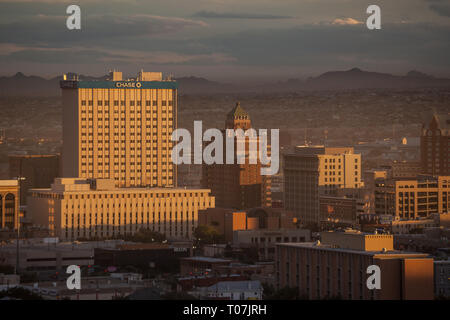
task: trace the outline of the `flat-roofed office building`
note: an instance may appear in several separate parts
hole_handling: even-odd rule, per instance
[[[308,224],[310,223],[319,224],[320,218],[319,199],[319,195],[334,196],[338,195],[339,191],[345,189],[358,189],[363,187],[363,183],[361,179],[361,154],[354,154],[354,149],[350,147],[346,148],[329,148],[322,146],[297,146],[294,152],[284,155],[284,176],[285,208],[294,212],[297,217],[300,218],[300,222]]]
[[[105,81],[86,81],[75,79],[61,81],[63,108],[63,177],[98,178],[114,179],[118,187],[141,186],[150,186],[155,187],[176,186],[176,168],[173,164],[171,157],[172,146],[171,135],[176,126],[177,102],[177,82],[170,80],[163,80],[161,72],[140,72],[136,79],[123,79],[121,72],[111,72],[110,78]]]
[[[122,235],[131,235],[143,228],[164,234],[169,239],[187,239],[192,238],[193,232],[198,224],[198,211],[214,207],[214,197],[210,196],[210,189],[150,188],[116,188],[114,180],[110,179],[56,178],[50,189],[30,189],[28,200],[28,209],[34,223],[38,225],[48,226],[51,235],[68,240],[73,240],[83,238],[110,238]]]
[[[397,217],[400,219],[413,219],[429,217],[434,214],[439,214],[449,212],[450,208],[450,176],[440,176],[436,177],[424,175],[420,175],[414,179],[377,179],[375,183],[375,213],[381,215],[389,215]]]
[[[327,299],[331,298],[349,300],[429,300],[434,298],[434,282],[433,258],[424,253],[415,253],[393,250],[393,235],[369,234],[351,230],[347,232],[321,232],[321,241],[301,243],[285,243],[277,244],[276,262],[277,270],[277,288],[290,287],[298,288],[300,296],[309,299]],[[381,289],[368,289],[367,280],[371,274],[367,274],[367,268],[373,264],[380,268],[380,275]]]

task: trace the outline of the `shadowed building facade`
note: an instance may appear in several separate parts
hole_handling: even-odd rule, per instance
[[[434,115],[428,126],[423,125],[421,135],[421,154],[422,170],[424,174],[439,175],[450,175],[450,114],[442,114],[440,115]]]
[[[26,204],[27,191],[31,188],[48,188],[56,177],[60,176],[59,168],[60,168],[60,155],[9,155],[9,177],[12,179],[19,177],[24,177],[25,180],[20,181],[21,193],[21,198],[20,200],[21,204]]]
[[[305,243],[293,243],[277,244],[276,264],[277,268],[277,288],[294,287],[298,289],[299,295],[308,299],[316,299],[337,298],[347,300],[430,300],[434,298],[434,281],[433,258],[423,253],[413,253],[393,250],[393,235],[370,234],[352,231],[348,232],[321,232],[321,241]],[[368,289],[367,284],[368,275],[366,269],[373,264],[380,268],[381,289]]]
[[[356,191],[362,188],[363,184],[361,180],[361,154],[354,154],[354,149],[350,147],[346,148],[330,148],[322,146],[297,146],[294,152],[284,155],[284,187],[285,199],[284,204],[286,209],[293,211],[303,224],[319,224],[320,220],[320,196],[338,196],[343,190],[352,191]]]
[[[249,148],[252,143],[256,144],[259,151],[259,137],[245,137],[245,164],[239,164],[237,160],[238,141],[235,137],[234,150],[234,164],[226,164],[226,148],[224,148],[224,159],[223,164],[203,164],[202,181],[202,187],[210,189],[216,200],[216,207],[231,208],[240,210],[249,208],[260,207],[271,207],[271,181],[270,176],[261,176],[261,163],[258,157],[255,164],[250,163]],[[224,137],[227,137],[226,129],[241,130],[245,131],[252,128],[250,117],[248,113],[237,103],[235,107],[228,113],[225,123]],[[270,148],[267,154],[270,155]]]
[[[224,236],[226,242],[231,242],[233,239],[233,232],[239,230],[269,230],[292,229],[296,228],[292,212],[289,212],[279,208],[271,208],[267,207],[261,208],[253,208],[245,210],[236,210],[218,207],[205,210],[199,211],[199,225],[207,225],[216,229],[218,233]]]

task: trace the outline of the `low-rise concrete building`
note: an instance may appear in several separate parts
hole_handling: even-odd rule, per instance
[[[275,249],[277,243],[301,242],[310,241],[311,237],[311,233],[310,230],[304,229],[281,229],[275,230],[240,230],[234,231],[233,238],[233,245],[242,248],[256,248],[258,251],[258,260],[274,260],[275,256]]]
[[[317,299],[336,298],[348,300],[415,300],[434,299],[433,268],[433,259],[427,254],[393,250],[393,235],[370,234],[353,231],[350,232],[321,232],[321,241],[305,243],[288,243],[278,244],[276,257],[277,271],[277,288],[292,287],[298,288],[300,296],[310,299]],[[380,289],[371,289],[366,285],[369,275],[367,271],[369,266],[378,266],[380,270]]]

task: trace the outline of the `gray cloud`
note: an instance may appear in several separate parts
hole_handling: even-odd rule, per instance
[[[192,15],[195,17],[213,19],[264,19],[268,20],[277,19],[289,19],[293,18],[292,16],[276,15],[266,14],[244,13],[236,13],[226,12],[220,13],[212,11],[200,11]]]
[[[354,65],[371,63],[373,65],[400,61],[411,66],[432,65],[450,67],[450,62],[447,57],[450,56],[450,44],[448,40],[450,26],[442,26],[427,24],[393,24],[384,26],[380,32],[373,32],[367,29],[364,25],[348,26],[312,25],[279,30],[260,30],[220,37],[209,38],[203,41],[204,46],[209,46],[220,52],[231,54],[236,58],[239,64],[248,65],[289,65],[296,66],[333,64],[343,60]]]
[[[442,16],[446,17],[450,17],[450,4],[433,4],[429,6],[430,9],[435,12]]]
[[[450,17],[450,0],[424,0],[429,3],[429,9],[434,12],[441,16],[446,17]]]
[[[205,27],[206,23],[188,19],[135,14],[130,16],[106,15],[89,16],[81,20],[81,30],[68,30],[66,27],[66,16],[45,16],[41,15],[21,21],[0,24],[0,43],[9,43],[45,45],[70,45],[96,43],[105,39],[127,37],[150,36],[175,33],[190,27]]]
[[[114,59],[118,61],[127,57],[121,55],[108,53],[103,51],[93,50],[68,50],[46,49],[33,49],[29,50],[21,50],[14,52],[2,57],[2,60],[14,62],[30,62],[50,64],[61,64],[70,62],[70,64],[95,63],[99,63]]]
[[[275,4],[268,0],[248,1],[241,7],[242,13],[233,13],[237,0],[205,4],[205,0],[154,0],[150,2],[141,0],[125,1],[82,1],[82,31],[67,31],[65,9],[69,2],[13,2],[0,0],[0,54],[2,71],[31,66],[39,70],[39,63],[45,63],[47,68],[62,69],[67,65],[75,64],[79,67],[94,66],[98,68],[110,67],[155,65],[164,70],[209,70],[251,70],[255,72],[306,70],[317,72],[338,68],[349,68],[354,66],[381,71],[389,71],[400,68],[406,69],[436,70],[450,74],[450,44],[448,40],[450,25],[447,20],[449,0],[398,0],[392,12],[386,9],[382,30],[370,31],[365,26],[365,6],[358,0],[337,1],[333,0],[309,1],[281,0]],[[398,23],[403,9],[407,11],[409,23]],[[332,25],[335,18],[340,18],[341,24]],[[363,23],[353,25],[350,17]],[[278,7],[277,14],[264,14],[272,12],[274,7]],[[163,15],[179,15],[187,18],[168,17]],[[409,1],[416,3],[408,10]]]
[[[256,30],[225,35],[217,35],[195,39],[189,38],[184,39],[156,38],[152,39],[123,37],[109,39],[106,43],[100,41],[94,50],[82,49],[74,50],[69,47],[63,50],[51,48],[35,50],[20,50],[10,53],[6,58],[10,61],[28,61],[48,63],[84,63],[98,62],[113,65],[128,64],[133,63],[137,65],[147,63],[180,65],[224,65],[247,66],[264,68],[269,66],[274,67],[321,68],[349,67],[353,66],[390,69],[394,65],[415,69],[432,66],[450,69],[450,44],[448,40],[450,26],[426,24],[387,24],[378,32],[369,31],[364,25],[310,25],[279,29]]]

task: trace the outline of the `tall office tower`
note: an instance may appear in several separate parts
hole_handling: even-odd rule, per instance
[[[361,178],[361,154],[354,154],[353,148],[326,148],[323,146],[298,146],[293,153],[284,155],[284,175],[285,209],[293,211],[302,223],[310,223],[317,224],[320,222],[319,205],[319,199],[320,195],[333,196],[338,196],[344,190],[360,189],[363,185]]]
[[[7,228],[11,230],[17,229],[18,224],[19,210],[19,187],[18,180],[0,180],[0,229]]]
[[[27,195],[29,188],[49,188],[54,179],[60,175],[59,169],[60,165],[60,155],[9,155],[9,178],[13,179],[19,177],[25,178],[24,180],[20,180],[21,195],[20,204],[26,204]]]
[[[441,115],[434,115],[428,126],[423,125],[421,135],[421,154],[422,170],[424,174],[439,175],[450,175],[450,114],[443,114]]]
[[[245,146],[245,164],[238,164],[237,157],[237,149],[238,139],[235,139],[234,156],[234,164],[225,164],[226,154],[226,148],[224,148],[224,164],[203,164],[202,181],[203,188],[209,188],[216,199],[216,206],[221,207],[237,209],[244,209],[258,207],[271,207],[271,183],[270,176],[261,176],[261,164],[258,158],[256,165],[249,163],[249,148],[252,143],[256,144],[259,151],[259,137],[246,137]],[[237,103],[235,107],[228,113],[225,123],[224,137],[226,135],[226,129],[241,129],[245,131],[252,128],[249,114]],[[270,156],[270,147],[268,151]]]
[[[77,79],[61,81],[63,104],[63,177],[98,178],[107,178],[114,179],[118,187],[141,186],[159,187],[176,185],[176,169],[172,163],[171,154],[172,146],[171,135],[176,126],[177,102],[177,82],[162,79],[162,72],[139,72],[137,79],[122,79],[122,72],[111,72],[109,80],[103,81],[81,81]]]

